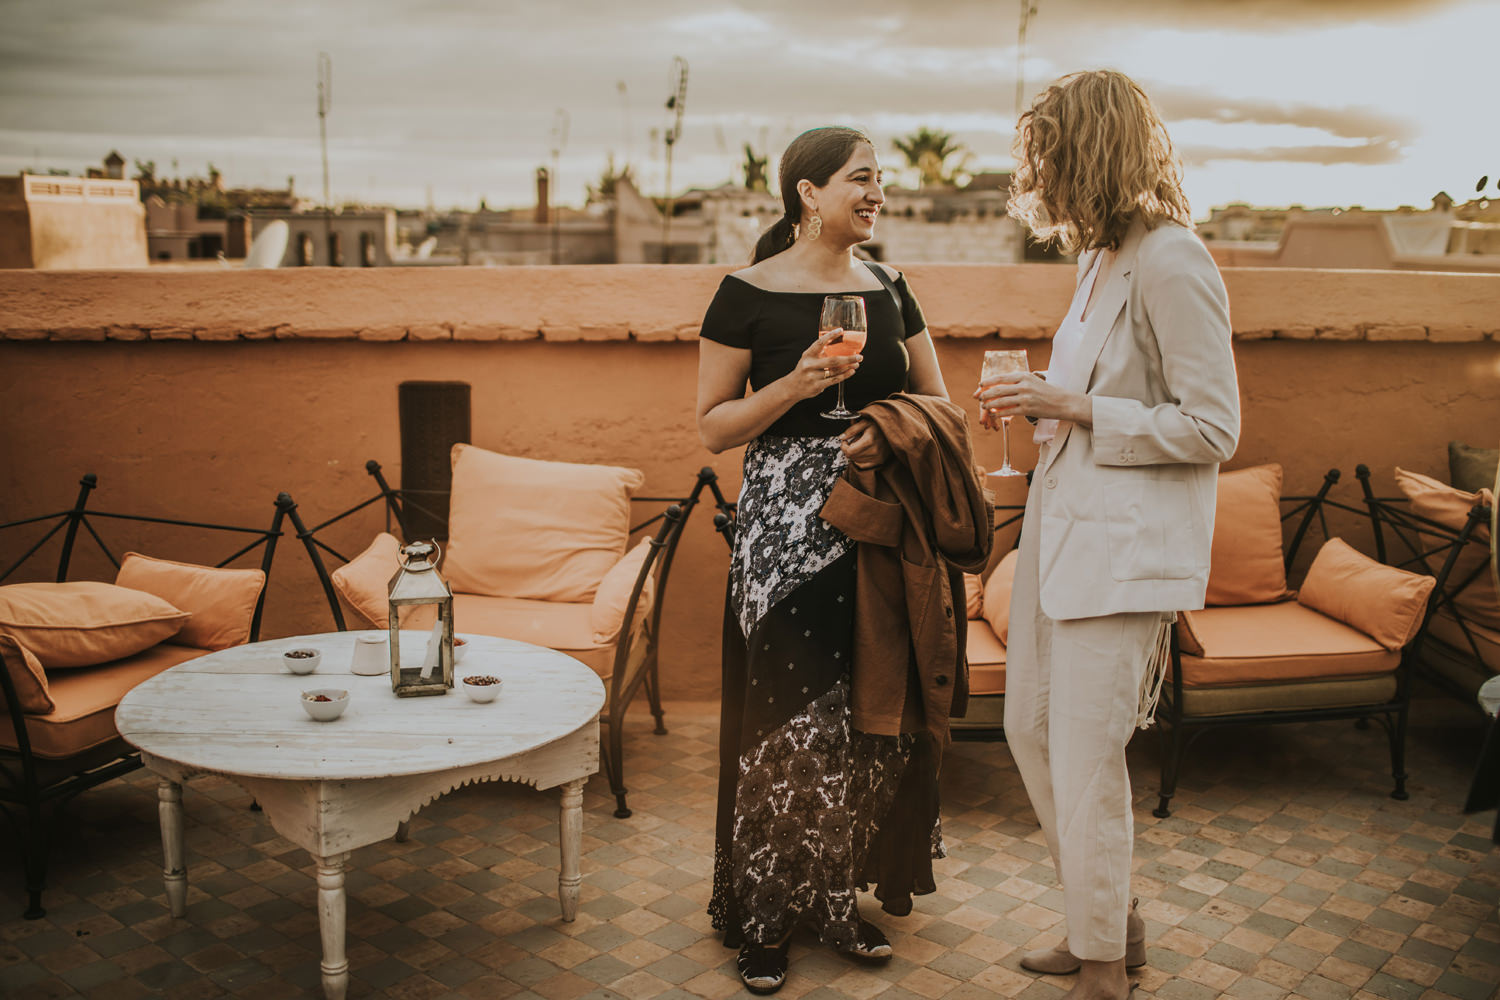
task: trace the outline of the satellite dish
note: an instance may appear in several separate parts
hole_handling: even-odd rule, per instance
[[[253,239],[244,267],[255,269],[275,268],[279,266],[284,256],[289,239],[289,226],[284,220],[273,220]]]
[[[415,253],[416,259],[423,260],[430,258],[436,247],[438,241],[435,236],[429,236],[418,246]]]

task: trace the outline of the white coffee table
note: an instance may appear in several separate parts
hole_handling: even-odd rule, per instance
[[[579,894],[583,783],[599,769],[598,714],[606,698],[602,682],[589,668],[561,653],[516,641],[473,635],[457,676],[480,673],[502,677],[501,695],[492,704],[473,704],[457,688],[442,696],[396,698],[387,675],[358,677],[350,672],[355,632],[293,637],[227,649],[178,665],[136,687],[120,703],[115,718],[121,736],[140,749],[144,765],[160,776],[159,801],[167,898],[174,917],[186,913],[182,782],[201,774],[224,775],[255,797],[277,832],[316,860],[324,993],[337,1000],[347,992],[345,865],[351,850],[389,838],[421,807],[457,787],[480,781],[519,781],[544,789],[561,786],[559,893],[563,920],[575,918]],[[347,688],[351,700],[343,716],[330,722],[313,722],[299,704],[304,689]],[[316,674],[292,676],[281,666],[281,653],[300,646],[323,652]],[[403,632],[403,649],[419,650],[427,633]]]

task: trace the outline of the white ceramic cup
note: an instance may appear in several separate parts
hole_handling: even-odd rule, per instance
[[[361,634],[355,636],[351,666],[351,672],[357,675],[372,676],[388,673],[390,668],[388,640],[384,634]]]

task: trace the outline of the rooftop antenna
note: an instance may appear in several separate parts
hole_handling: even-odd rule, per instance
[[[332,74],[331,65],[331,58],[327,52],[319,52],[317,59],[318,112],[322,163],[322,188],[325,229],[325,244],[329,252],[329,264],[334,264],[332,256],[331,211],[326,129],[326,118],[331,105]]]
[[[565,110],[560,108],[555,110],[551,133],[551,149],[552,169],[548,185],[549,201],[556,202],[557,198],[559,165],[561,154],[567,143],[570,121],[569,113]],[[551,263],[555,265],[560,264],[560,212],[549,205],[552,226],[551,241]]]
[[[624,129],[625,155],[625,161],[628,166],[632,156],[632,134],[630,106],[626,81],[620,79],[616,85],[622,106]]]
[[[1027,35],[1030,19],[1037,14],[1039,0],[1021,0],[1018,39],[1016,94],[1015,98],[1017,116],[1023,112],[1025,95],[1025,66],[1027,46]]]
[[[662,243],[662,263],[671,263],[670,226],[675,207],[672,180],[673,148],[680,137],[686,102],[688,74],[688,63],[680,56],[674,58],[672,69],[669,75],[669,85],[673,90],[666,103],[667,111],[674,112],[673,123],[664,133],[666,156],[666,193]]]

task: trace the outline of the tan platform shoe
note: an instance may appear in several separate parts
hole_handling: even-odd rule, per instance
[[[1049,975],[1068,975],[1078,972],[1082,962],[1068,950],[1068,944],[1065,940],[1054,948],[1033,950],[1022,955],[1019,965],[1026,970]],[[1139,901],[1137,897],[1132,902],[1127,914],[1125,963],[1127,969],[1137,968],[1146,964],[1145,925],[1137,910]]]

